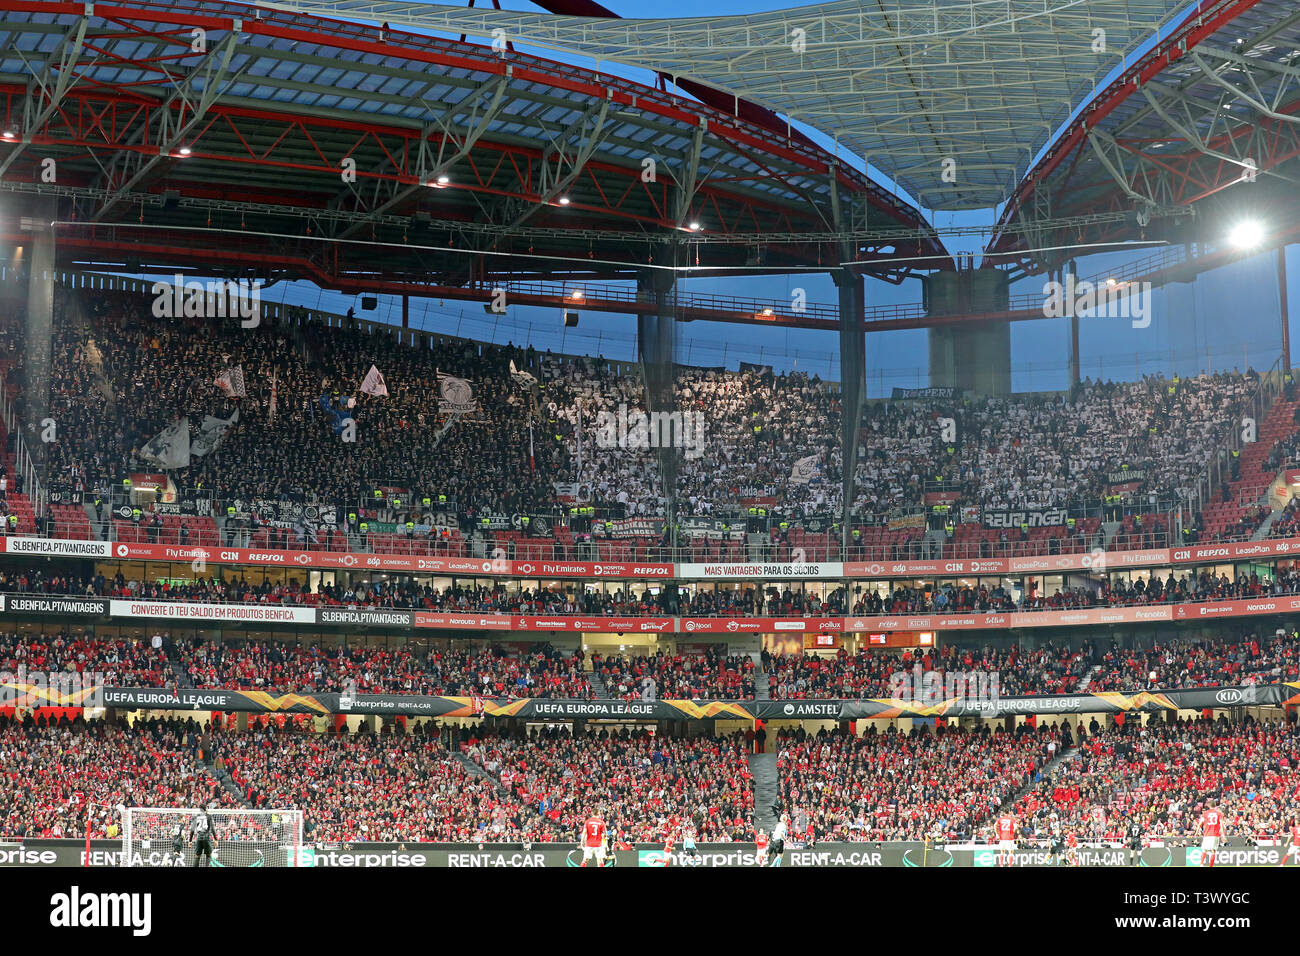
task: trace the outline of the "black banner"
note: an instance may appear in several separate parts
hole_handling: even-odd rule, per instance
[[[1139,482],[1145,479],[1145,471],[1141,469],[1130,469],[1109,473],[1106,480],[1108,484],[1123,484],[1131,482]]]
[[[226,515],[226,504],[235,506],[235,518],[246,521],[255,515],[262,524],[272,527],[291,528],[301,525],[325,524],[329,525],[338,524],[338,510],[335,506],[312,502],[298,502],[282,499],[255,498],[250,500],[237,499],[223,504],[216,510],[222,515]]]
[[[594,700],[526,698],[517,699],[386,694],[291,693],[192,688],[188,689],[87,687],[70,694],[43,684],[14,683],[8,674],[0,685],[0,698],[27,707],[54,706],[102,706],[129,709],[271,713],[357,714],[502,718],[662,720],[842,720],[976,716],[991,717],[1038,714],[1106,714],[1216,709],[1243,706],[1281,706],[1297,698],[1295,685],[1251,685],[1126,694],[1115,692],[1088,694],[987,699],[957,698],[929,700],[896,699],[739,701],[729,700]]]
[[[413,627],[414,615],[413,610],[385,608],[362,608],[358,609],[348,608],[329,607],[317,609],[317,624],[346,625],[370,627],[397,627],[407,629]]]
[[[1031,528],[1060,526],[1065,524],[1069,516],[1066,509],[1053,509],[1003,510],[993,510],[985,509],[982,514],[984,528],[992,528],[1019,529],[1023,524]]]
[[[798,720],[817,719],[839,720],[846,701],[835,699],[816,700],[806,699],[797,700],[775,700],[747,702],[746,707],[752,710],[755,718],[766,720],[779,719],[794,719]]]
[[[1199,688],[1163,691],[1145,691],[1128,694],[1117,692],[1029,697],[1009,697],[983,700],[974,698],[955,698],[918,701],[886,698],[843,701],[840,716],[844,720],[879,718],[953,716],[995,716],[1041,714],[1103,714],[1215,709],[1237,706],[1281,706],[1290,693],[1287,685],[1244,685],[1236,687]]]
[[[924,399],[957,399],[962,395],[962,389],[954,387],[902,388],[894,387],[892,391],[892,400]]]
[[[836,521],[835,516],[828,514],[819,514],[791,520],[792,525],[801,527],[809,533],[818,534],[828,531]]]
[[[109,611],[109,603],[108,599],[90,597],[29,595],[0,595],[0,611],[7,613],[28,613],[48,615],[89,615],[94,616],[107,615]]]
[[[98,693],[99,706],[134,710],[180,710],[265,713],[307,713],[327,715],[337,711],[337,694],[306,695],[306,694],[190,688],[160,689],[104,687]]]
[[[609,521],[610,526],[607,530],[603,522],[596,522],[592,530],[597,537],[623,538],[642,537],[652,537],[657,538],[662,535],[664,527],[664,520],[660,518],[622,518]]]
[[[183,498],[175,502],[155,502],[151,507],[151,511],[166,515],[189,516],[208,516],[213,514],[213,503],[211,499],[205,498]]]
[[[513,518],[513,523],[516,530],[520,530],[530,537],[552,537],[554,524],[554,516],[544,515],[530,515],[516,514]]]
[[[739,518],[728,520],[693,517],[679,519],[679,533],[682,537],[693,538],[704,538],[719,540],[725,536],[735,539],[743,538],[744,534],[743,519]]]

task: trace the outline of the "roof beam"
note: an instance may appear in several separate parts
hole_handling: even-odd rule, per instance
[[[507,67],[507,74],[496,76],[479,86],[467,99],[474,101],[470,107],[469,125],[463,137],[458,137],[450,118],[465,108],[464,100],[437,116],[421,128],[415,183],[395,190],[391,196],[372,210],[374,215],[383,215],[400,206],[412,196],[424,189],[429,179],[449,169],[469,155],[482,136],[487,132],[498,115],[509,81],[510,73]],[[427,161],[428,138],[438,132],[442,133],[436,160],[431,169]],[[365,227],[364,221],[350,226],[341,234],[341,238],[348,238]],[[475,119],[479,100],[488,97],[489,101]],[[455,150],[449,157],[445,152],[449,141],[456,144]]]
[[[82,53],[89,16],[78,17],[76,29],[65,32],[41,68],[37,69],[26,58],[16,44],[11,44],[11,49],[31,70],[32,75],[25,100],[21,141],[15,144],[0,164],[0,178],[4,175],[13,163],[32,142],[33,135],[42,128],[59,107],[75,79],[74,68]]]
[[[518,228],[543,208],[549,205],[575,182],[593,153],[600,144],[611,102],[608,97],[595,104],[589,105],[578,118],[557,136],[553,136],[541,154],[539,166],[539,180],[536,191],[538,199],[532,202],[517,200],[506,204],[511,207],[508,228]],[[568,171],[563,173],[566,163],[568,142],[576,133],[579,137],[579,145],[573,152],[573,158],[568,163]],[[594,128],[588,133],[587,128],[594,118]]]
[[[127,197],[130,192],[164,162],[172,160],[173,152],[206,117],[209,110],[216,101],[226,81],[230,63],[241,36],[239,21],[235,21],[234,27],[219,44],[210,50],[203,60],[203,66],[192,70],[182,81],[172,80],[174,90],[156,114],[160,118],[156,134],[157,154],[152,156],[126,151],[116,154],[122,161],[120,165],[105,172],[106,185],[114,191],[93,216],[94,220],[102,220]],[[179,106],[182,120],[174,126],[173,110]],[[147,126],[141,126],[139,138],[146,139],[150,132]],[[115,174],[124,178],[114,186]],[[196,94],[196,88],[202,79],[202,90]],[[136,168],[129,172],[133,162]],[[237,78],[238,72],[230,80]]]

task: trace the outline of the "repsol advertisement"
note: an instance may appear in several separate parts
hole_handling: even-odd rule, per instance
[[[473,869],[504,868],[580,867],[583,851],[574,844],[520,844],[324,843],[303,845],[292,862],[298,866],[347,869],[448,867]],[[1041,867],[1065,864],[1052,858],[1046,848],[1016,848],[1007,860],[997,847],[969,846],[935,847],[916,842],[902,843],[821,843],[808,847],[788,848],[782,856],[781,866],[828,868],[949,867]],[[116,867],[123,864],[121,841],[94,840],[88,850],[81,840],[29,840],[0,846],[0,866],[55,867]],[[753,843],[699,844],[692,855],[677,846],[667,855],[662,845],[642,845],[635,849],[609,852],[604,866],[611,868],[752,867],[760,865]],[[1147,847],[1135,855],[1123,847],[1081,846],[1076,850],[1075,865],[1087,867],[1203,867],[1202,851],[1197,847]],[[1285,858],[1285,846],[1248,845],[1230,840],[1216,852],[1215,867],[1295,866],[1294,858]],[[162,846],[135,851],[129,863],[136,867],[177,866],[175,855]],[[220,842],[215,853],[220,861]]]

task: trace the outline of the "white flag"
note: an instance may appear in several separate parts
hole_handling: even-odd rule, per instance
[[[241,366],[234,366],[225,370],[217,376],[215,383],[228,398],[246,397],[244,374]]]
[[[167,426],[140,450],[140,456],[153,462],[163,469],[180,468],[188,467],[191,462],[191,447],[188,417],[183,418]]]
[[[364,393],[380,397],[384,397],[388,396],[388,391],[382,373],[380,373],[376,366],[372,364],[371,368],[365,377],[361,386],[360,390]]]
[[[536,384],[537,380],[535,376],[525,371],[519,371],[516,366],[514,360],[510,360],[509,368],[512,379],[521,386],[526,387]]]
[[[791,484],[807,484],[816,479],[822,477],[817,454],[798,459],[794,464],[790,478]]]
[[[222,419],[209,415],[205,415],[197,435],[194,439],[191,450],[193,455],[200,457],[209,453],[216,449],[232,426],[238,421],[239,413],[237,408],[229,419]]]
[[[472,384],[467,380],[442,373],[437,371],[440,393],[439,407],[443,413],[472,412],[477,410],[477,402],[474,396]]]

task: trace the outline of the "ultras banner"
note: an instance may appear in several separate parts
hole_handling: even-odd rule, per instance
[[[323,843],[303,845],[295,862],[302,867],[365,869],[374,868],[507,868],[578,867],[583,854],[575,844],[443,844],[410,842],[406,843]],[[998,867],[998,847],[978,845],[927,846],[919,842],[862,843],[819,843],[810,847],[788,848],[781,859],[784,866],[828,868],[949,867]],[[122,842],[103,840],[85,841],[38,839],[0,845],[0,867],[120,867]],[[607,866],[618,868],[754,867],[758,863],[753,843],[700,844],[693,858],[677,847],[667,856],[662,845],[638,845],[635,849],[612,851]],[[1215,866],[1296,866],[1283,845],[1256,844],[1229,837],[1216,852]],[[1204,866],[1202,851],[1196,846],[1148,846],[1141,851],[1136,865],[1152,868]],[[1127,867],[1133,865],[1128,849],[1106,845],[1078,847],[1078,865],[1090,867]],[[1047,847],[1020,846],[1013,852],[1012,865],[1020,867],[1052,866]],[[134,867],[175,865],[174,855],[165,846],[135,852],[131,862]]]

